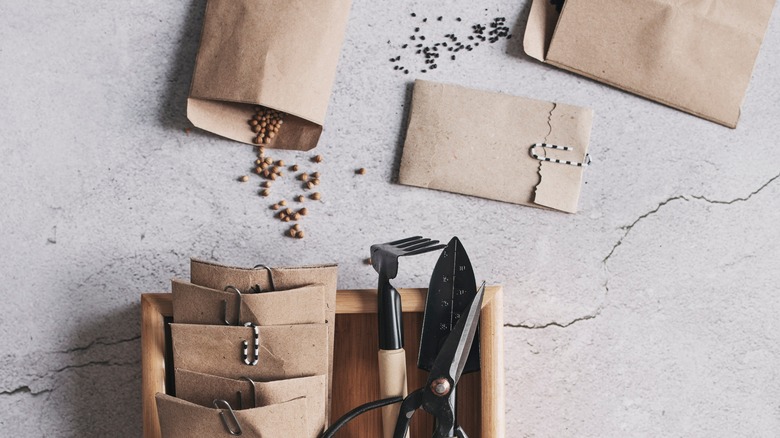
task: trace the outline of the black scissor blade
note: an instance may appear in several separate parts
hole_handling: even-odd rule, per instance
[[[432,274],[427,295],[418,361],[418,367],[424,370],[430,371],[437,356],[449,334],[475,297],[477,288],[473,268],[466,252],[458,238],[453,237],[441,254]],[[480,366],[478,337],[469,354],[465,368],[465,372],[478,371]]]
[[[469,352],[476,339],[484,294],[485,284],[483,283],[461,319],[457,323],[445,341],[432,367],[429,378],[428,387],[430,387],[433,380],[446,376],[456,386],[461,376],[469,359]]]

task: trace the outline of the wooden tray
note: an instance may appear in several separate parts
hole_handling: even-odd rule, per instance
[[[337,297],[332,407],[331,415],[334,420],[362,403],[378,399],[376,292],[371,290],[340,290]],[[503,292],[500,286],[486,287],[480,329],[481,355],[481,372],[463,376],[458,387],[458,418],[461,425],[471,438],[505,438],[503,335]],[[156,392],[172,392],[172,369],[169,333],[166,328],[172,317],[171,293],[157,294],[142,294],[142,389],[144,438],[160,438],[160,431],[155,402]],[[401,289],[404,314],[405,348],[407,352],[408,382],[410,390],[421,387],[427,379],[427,373],[416,368],[416,362],[426,289]],[[363,415],[338,432],[337,438],[381,438],[381,417],[378,410]],[[414,418],[410,431],[410,438],[430,438],[433,425],[432,416],[420,411]]]

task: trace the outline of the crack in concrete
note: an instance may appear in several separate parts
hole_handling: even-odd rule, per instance
[[[596,310],[593,314],[586,315],[572,320],[567,323],[560,323],[556,321],[551,321],[551,322],[539,325],[530,325],[521,323],[517,324],[509,323],[505,323],[504,327],[512,328],[533,329],[535,330],[540,329],[544,329],[550,327],[567,328],[579,322],[585,321],[592,320],[599,316],[603,310],[603,306]]]
[[[110,346],[140,340],[141,336],[138,335],[133,337],[109,342],[105,341],[104,342],[104,338],[98,338],[92,341],[88,344],[84,346],[75,347],[68,349],[54,352],[56,353],[67,354],[76,352],[80,351],[84,351],[88,350],[97,345]]]
[[[31,396],[35,396],[51,392],[51,389],[45,389],[38,391],[33,391],[29,386],[25,385],[9,391],[4,391],[0,392],[0,396],[12,396],[20,394],[27,394]]]
[[[702,195],[680,195],[672,197],[660,203],[652,210],[640,216],[630,224],[619,228],[625,231],[623,235],[618,240],[607,255],[602,261],[605,265],[614,253],[631,231],[639,222],[656,213],[666,205],[672,202],[680,200],[689,201],[689,198],[706,202],[711,204],[728,205],[740,202],[746,202],[759,193],[771,184],[780,178],[780,174],[778,174],[768,180],[757,189],[753,191],[745,197],[739,197],[732,200],[725,201],[717,200],[712,200]]]

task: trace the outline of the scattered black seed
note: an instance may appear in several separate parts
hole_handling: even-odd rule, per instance
[[[423,70],[422,68],[421,73],[425,73],[428,71],[424,69]]]
[[[460,22],[463,20],[459,17],[455,19],[457,20],[456,21]]]
[[[426,39],[425,36],[420,36],[420,40],[425,40]]]
[[[418,27],[417,26],[414,30],[414,32],[419,32],[420,28]]]
[[[422,51],[421,50],[417,50],[416,53],[416,54],[420,54]]]
[[[409,74],[409,70],[407,69],[405,69],[404,72],[404,74]]]
[[[423,22],[427,22],[427,18],[423,18],[422,22],[423,20]]]
[[[451,61],[452,59],[453,61],[456,60],[456,56],[454,55],[452,55],[451,57]]]
[[[400,47],[402,47],[402,49],[406,49],[408,46],[408,44],[404,44]]]
[[[411,17],[416,17],[416,13],[412,12],[411,15]]]
[[[390,58],[390,62],[394,62],[397,60],[394,58]]]
[[[441,16],[440,15],[437,19],[437,21],[442,21],[443,17]]]
[[[412,40],[416,40],[416,38],[413,34],[410,38]]]

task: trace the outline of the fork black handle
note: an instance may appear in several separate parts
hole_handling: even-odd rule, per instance
[[[378,322],[379,348],[382,350],[397,350],[403,348],[402,315],[402,307],[400,294],[390,283],[388,278],[384,275],[380,273],[379,277],[378,294]]]

